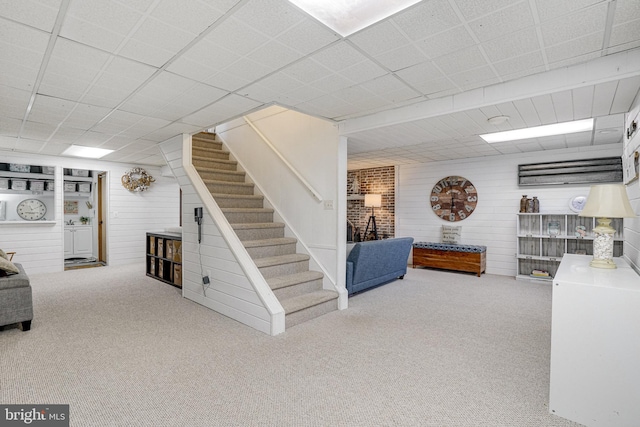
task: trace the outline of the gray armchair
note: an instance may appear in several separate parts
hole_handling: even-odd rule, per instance
[[[20,271],[19,273],[4,277],[0,277],[0,326],[19,323],[23,332],[30,330],[33,317],[32,290],[28,277],[21,264],[13,263]]]

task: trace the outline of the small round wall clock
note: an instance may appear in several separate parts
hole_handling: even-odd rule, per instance
[[[587,197],[582,195],[579,195],[574,197],[570,199],[569,204],[569,208],[574,212],[578,213],[582,211],[586,203]]]
[[[17,212],[19,217],[25,220],[32,221],[39,220],[43,218],[47,211],[46,205],[41,201],[37,199],[25,199],[18,204],[17,208]]]
[[[478,196],[476,189],[472,183],[464,177],[458,176],[449,176],[442,179],[433,187],[430,197],[431,206],[434,213],[441,218],[447,221],[454,222],[463,220],[472,214],[477,206]]]

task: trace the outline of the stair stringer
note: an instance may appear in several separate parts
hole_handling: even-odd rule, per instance
[[[192,140],[190,135],[183,135],[182,154],[182,166],[189,180],[197,194],[203,202],[204,207],[212,219],[232,254],[236,259],[239,265],[256,294],[269,314],[271,322],[270,335],[277,335],[285,331],[285,311],[247,251],[221,210],[192,163]],[[222,313],[241,322],[243,321],[235,317],[230,313]]]
[[[309,265],[309,269],[319,271],[323,273],[323,289],[334,291],[338,293],[338,309],[343,310],[348,308],[348,293],[345,288],[337,285],[337,281],[333,274],[330,274],[318,260],[313,251],[305,244],[304,240],[287,219],[281,213],[278,208],[271,203],[267,194],[261,186],[254,178],[251,173],[244,165],[241,159],[234,155],[232,147],[227,143],[222,135],[217,134],[217,136],[225,146],[230,153],[230,158],[237,162],[239,170],[243,171],[246,175],[246,180],[254,185],[256,193],[264,197],[265,206],[274,210],[274,220],[284,223],[285,229],[285,236],[289,237],[293,237],[297,239],[296,247],[298,253],[302,253],[310,256]]]

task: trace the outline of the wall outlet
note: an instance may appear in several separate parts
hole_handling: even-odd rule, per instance
[[[332,210],[334,209],[333,200],[325,200],[324,203],[324,209],[327,210]]]

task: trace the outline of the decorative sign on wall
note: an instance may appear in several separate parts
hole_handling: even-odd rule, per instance
[[[72,201],[64,201],[64,214],[78,214],[78,202],[79,201],[76,200]]]
[[[147,190],[152,182],[155,182],[155,179],[150,175],[142,168],[136,167],[127,172],[122,176],[121,180],[123,187],[130,191],[135,192],[141,192]]]

